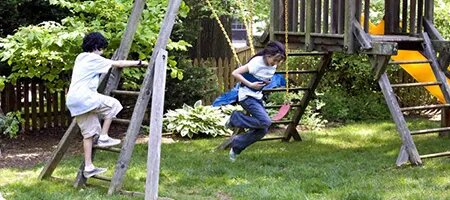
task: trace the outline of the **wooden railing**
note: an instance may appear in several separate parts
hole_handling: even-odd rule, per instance
[[[26,79],[26,80],[17,81],[17,85],[7,84],[4,89],[0,94],[0,104],[1,108],[5,114],[11,111],[21,111],[24,122],[21,129],[25,132],[35,132],[45,128],[58,127],[64,127],[68,126],[70,116],[65,105],[65,91],[51,93],[48,88],[46,88],[42,81]]]
[[[324,36],[345,39],[344,43],[349,48],[353,48],[354,44],[353,39],[353,35],[355,23],[363,24],[365,33],[369,33],[369,23],[362,23],[369,21],[371,0],[289,0],[287,7],[288,32],[299,34],[305,36],[304,41],[307,51],[312,44],[311,42],[321,43],[324,41],[318,40],[312,41],[311,37]],[[429,23],[433,23],[434,5],[434,0],[385,0],[384,9],[385,34],[390,35],[409,35],[413,36],[423,32],[423,25],[425,20]],[[273,0],[271,7],[271,34],[285,31],[285,9],[284,0]],[[272,39],[276,37],[271,35]]]

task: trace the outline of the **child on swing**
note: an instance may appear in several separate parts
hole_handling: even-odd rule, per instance
[[[238,111],[233,112],[226,124],[227,127],[247,128],[250,129],[247,133],[234,136],[231,140],[230,143],[231,148],[229,154],[231,160],[235,161],[237,156],[246,148],[257,141],[264,137],[267,132],[271,124],[271,119],[263,106],[262,97],[263,97],[262,88],[269,83],[276,70],[277,66],[286,59],[286,54],[284,46],[280,42],[275,41],[269,42],[265,48],[252,57],[248,63],[236,69],[231,74],[241,83],[238,92],[238,99],[239,103],[250,115],[250,116]]]
[[[99,135],[97,145],[101,147],[108,147],[118,145],[121,141],[118,139],[114,139],[108,136],[108,131],[113,118],[121,111],[122,106],[118,100],[112,97],[101,94],[97,92],[100,76],[100,74],[108,72],[111,67],[125,67],[149,65],[144,61],[112,60],[102,57],[103,51],[108,45],[106,38],[101,34],[97,32],[93,32],[88,34],[84,37],[82,45],[83,53],[80,53],[76,58],[73,70],[71,82],[66,100],[66,104],[71,114],[75,119],[83,137],[84,158],[85,162],[83,176],[88,178],[106,171],[106,168],[96,168],[92,162],[92,149],[94,136]],[[103,127],[100,124],[99,117],[104,118]]]

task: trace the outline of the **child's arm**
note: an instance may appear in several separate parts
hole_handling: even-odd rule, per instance
[[[117,67],[122,68],[134,66],[147,66],[148,64],[148,62],[146,61],[138,61],[122,60],[113,60],[112,65],[113,67]]]
[[[236,69],[232,72],[233,77],[234,77],[240,82],[251,88],[258,90],[259,90],[266,85],[264,82],[251,82],[245,79],[242,75],[243,74],[249,72],[249,70],[247,64]]]

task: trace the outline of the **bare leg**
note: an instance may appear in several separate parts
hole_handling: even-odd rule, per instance
[[[84,154],[85,162],[85,166],[92,166],[92,153],[93,137],[91,137],[83,139]]]
[[[103,126],[102,125],[101,135],[108,135],[108,133],[110,126],[112,122],[112,119],[104,119]]]

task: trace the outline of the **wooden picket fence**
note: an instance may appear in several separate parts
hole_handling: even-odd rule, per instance
[[[21,111],[24,122],[22,125],[22,130],[27,133],[39,131],[43,129],[55,127],[67,127],[70,119],[70,115],[65,105],[65,91],[55,92],[52,93],[43,83],[43,81],[34,79],[26,79],[17,81],[16,85],[7,84],[4,89],[0,94],[0,107],[5,114],[11,111]]]
[[[232,77],[231,72],[237,68],[238,64],[233,56],[228,58],[221,58],[193,59],[193,65],[195,66],[212,68],[216,77],[212,77],[217,80],[219,90],[217,93],[209,95],[203,99],[203,103],[207,105],[213,103],[214,99],[223,93],[234,87],[236,80]],[[241,64],[245,64],[252,55],[249,47],[245,47],[236,49]]]

